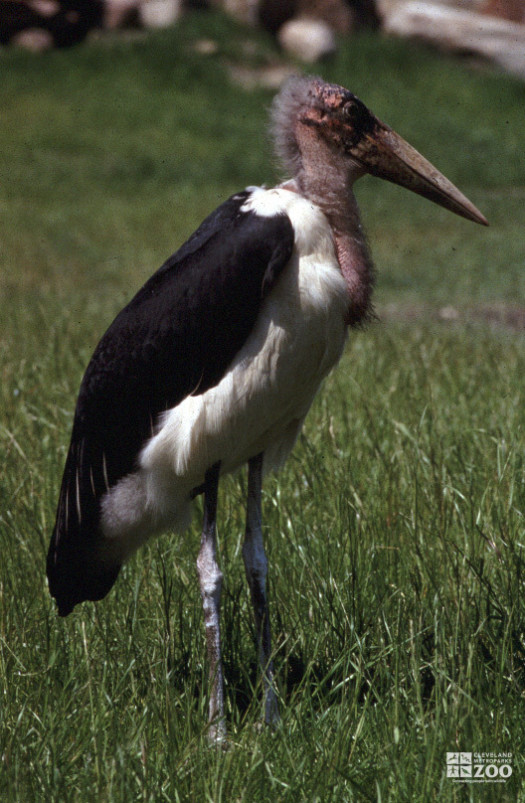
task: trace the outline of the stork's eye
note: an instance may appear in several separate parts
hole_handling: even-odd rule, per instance
[[[364,105],[355,100],[351,100],[346,103],[343,108],[345,118],[351,122],[355,123],[363,116],[363,112],[367,111]]]
[[[343,112],[345,120],[350,123],[355,130],[364,133],[372,129],[374,125],[374,118],[364,104],[356,98],[347,102],[343,108]]]

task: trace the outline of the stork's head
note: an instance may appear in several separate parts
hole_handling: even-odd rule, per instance
[[[273,102],[273,131],[277,151],[287,167],[299,178],[306,170],[312,172],[318,169],[320,181],[327,166],[327,154],[336,171],[344,170],[346,180],[352,183],[366,172],[400,185],[419,194],[461,216],[487,226],[487,220],[472,203],[427,160],[389,127],[372,114],[359,99],[343,87],[325,82],[318,78],[294,77],[288,81]]]

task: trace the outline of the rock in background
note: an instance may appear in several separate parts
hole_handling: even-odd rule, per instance
[[[384,30],[388,34],[422,40],[448,51],[478,56],[491,61],[510,73],[525,79],[525,25],[522,21],[525,17],[525,8],[522,0],[490,0],[483,2],[476,0],[467,0],[456,2],[413,0],[377,0]]]
[[[314,63],[326,58],[335,53],[337,45],[334,30],[329,24],[320,19],[303,16],[291,18],[280,27],[278,33],[278,41],[282,48],[296,58],[307,63]]]

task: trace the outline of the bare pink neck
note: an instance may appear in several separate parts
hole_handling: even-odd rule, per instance
[[[313,176],[305,171],[300,171],[297,178],[285,185],[307,197],[324,212],[332,228],[336,253],[340,268],[347,284],[349,300],[346,323],[351,326],[356,326],[367,321],[372,315],[371,297],[374,284],[374,273],[372,260],[361,224],[357,203],[352,190],[352,181],[345,172],[327,165],[322,171],[317,170]]]
[[[357,205],[354,198],[356,217],[352,222],[351,214],[353,210],[347,207],[346,214],[332,216],[325,211],[333,231],[337,258],[348,288],[349,304],[347,312],[346,323],[351,326],[356,326],[367,321],[371,315],[372,309],[371,299],[374,282],[373,264],[357,212]]]

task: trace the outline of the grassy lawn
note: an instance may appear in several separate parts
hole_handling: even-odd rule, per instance
[[[0,458],[0,800],[10,802],[251,801],[525,801],[525,662],[524,255],[525,150],[524,85],[481,67],[470,68],[413,45],[363,35],[352,39],[320,73],[349,87],[461,188],[490,220],[486,231],[384,182],[366,177],[356,189],[378,269],[376,305],[381,320],[353,336],[342,362],[316,401],[300,442],[283,472],[265,484],[265,523],[270,564],[270,599],[283,722],[275,734],[257,727],[260,711],[252,620],[241,557],[246,477],[229,478],[221,485],[219,530],[221,561],[225,574],[223,617],[230,750],[209,749],[206,738],[206,675],[203,623],[195,568],[200,514],[184,540],[164,535],[130,561],[107,600],[81,606],[67,620],[58,620],[44,580],[44,566],[79,380],[96,342],[125,301],[223,198],[249,184],[275,181],[278,175],[265,135],[269,90],[244,90],[229,79],[232,65],[257,70],[279,58],[270,40],[214,15],[188,16],[176,30],[139,38],[100,40],[73,50],[36,56],[9,50],[0,54]],[[513,775],[503,784],[458,785],[446,778],[446,751],[513,753]],[[204,38],[219,43],[214,55],[198,55],[194,44]]]

